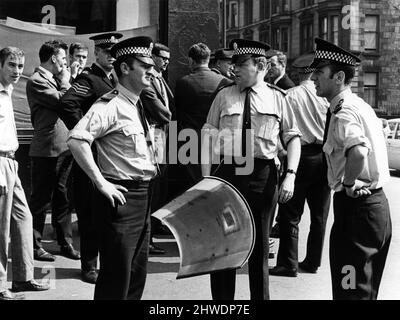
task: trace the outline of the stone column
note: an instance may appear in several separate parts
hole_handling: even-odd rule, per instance
[[[187,52],[191,45],[200,42],[207,44],[212,51],[219,47],[219,0],[204,0],[200,1],[186,0],[168,0],[168,45],[171,50],[171,61],[169,67],[168,77],[170,86],[174,91],[176,80],[189,73],[187,58]]]

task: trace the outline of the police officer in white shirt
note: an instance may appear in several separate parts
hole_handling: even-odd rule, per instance
[[[325,230],[329,210],[331,194],[326,177],[326,168],[323,162],[323,153],[322,149],[326,115],[329,104],[327,100],[316,95],[315,85],[310,79],[314,70],[309,68],[314,58],[314,54],[306,54],[295,60],[292,65],[298,73],[300,80],[300,85],[288,90],[287,97],[295,115],[298,126],[302,134],[301,140],[302,150],[295,183],[294,195],[288,202],[279,205],[280,241],[276,267],[270,270],[270,275],[285,276],[297,276],[298,266],[303,272],[316,273],[321,261]],[[304,210],[305,201],[306,199],[310,210],[311,222],[307,242],[307,250],[305,260],[298,265],[298,237],[300,220]]]
[[[381,122],[370,105],[351,91],[351,82],[355,75],[355,67],[361,62],[357,56],[327,41],[316,38],[316,50],[314,60],[310,67],[316,69],[312,77],[315,84],[318,96],[326,97],[330,104],[327,119],[326,141],[323,147],[326,156],[329,186],[335,192],[333,200],[334,220],[330,238],[330,261],[332,281],[333,299],[377,299],[378,292],[391,239],[392,230],[388,201],[382,188],[389,179],[387,152]]]

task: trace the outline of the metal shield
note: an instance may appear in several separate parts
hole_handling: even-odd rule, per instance
[[[157,211],[153,215],[169,227],[175,238],[179,248],[181,261],[177,279],[209,273],[220,270],[231,269],[242,267],[247,261],[253,249],[255,240],[255,229],[254,222],[249,205],[237,189],[223,179],[215,177],[205,177],[204,179]]]

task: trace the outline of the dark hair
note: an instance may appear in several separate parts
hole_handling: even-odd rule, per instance
[[[113,62],[114,69],[116,73],[116,74],[119,78],[122,74],[121,70],[120,68],[121,64],[125,62],[128,66],[132,66],[135,59],[135,57],[133,56],[126,55],[118,58],[117,59],[117,60]]]
[[[3,67],[6,60],[9,56],[15,56],[24,57],[25,55],[25,53],[20,49],[16,47],[13,47],[9,46],[11,47],[6,47],[0,50],[0,63],[2,67]]]
[[[160,51],[163,51],[170,52],[170,49],[166,46],[160,43],[155,43],[153,48],[152,50],[152,54],[155,55],[159,55]]]
[[[44,43],[41,47],[39,51],[39,55],[40,61],[41,63],[46,62],[53,56],[51,55],[57,55],[61,49],[65,50],[66,53],[68,50],[68,48],[67,44],[62,41],[58,40],[51,40],[53,41],[48,41]]]
[[[69,48],[69,55],[73,56],[72,55],[74,54],[75,50],[83,50],[88,51],[88,47],[85,45],[81,43],[77,42],[76,43],[72,43]]]
[[[333,78],[333,75],[341,71],[343,71],[345,75],[344,85],[349,85],[354,77],[355,75],[355,67],[353,66],[337,64],[330,64],[328,65],[331,72],[331,74],[330,78]]]
[[[209,61],[211,52],[209,48],[206,44],[202,43],[198,43],[191,46],[188,52],[188,57],[189,57],[195,61],[195,63],[199,64],[208,63]]]

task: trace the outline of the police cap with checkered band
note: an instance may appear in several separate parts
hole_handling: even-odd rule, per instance
[[[112,32],[114,33],[105,33],[96,35],[89,38],[89,39],[94,41],[94,45],[97,47],[103,48],[104,49],[111,48],[114,44],[118,43],[118,39],[122,38],[123,34]]]
[[[310,68],[311,63],[312,64],[315,54],[316,53],[309,53],[301,56],[300,56],[294,60],[292,64],[291,63],[292,68],[296,68],[299,73],[306,74],[311,73],[316,70],[314,68]]]
[[[128,56],[132,56],[136,59],[146,64],[155,66],[155,64],[152,58],[153,41],[152,38],[145,36],[137,36],[139,37],[134,37],[126,39],[118,43],[111,48],[111,54],[114,58],[118,59],[122,57]]]
[[[358,66],[361,61],[357,56],[353,54],[334,44],[319,38],[315,38],[316,48],[314,59],[309,68],[320,68],[327,65],[332,64],[352,66]]]
[[[235,63],[239,57],[268,57],[267,53],[270,48],[268,44],[262,42],[250,40],[242,39],[234,39],[229,43],[229,48],[234,51],[233,53],[232,62]]]

